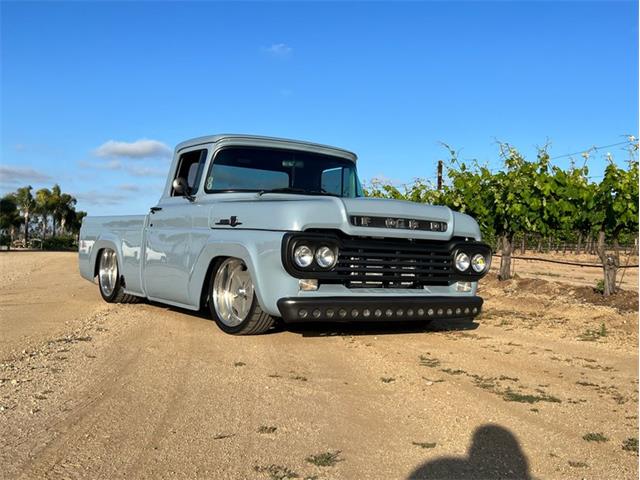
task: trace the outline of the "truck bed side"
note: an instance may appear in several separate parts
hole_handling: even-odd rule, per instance
[[[141,278],[141,261],[143,241],[143,233],[146,220],[146,215],[134,215],[130,216],[91,216],[84,219],[80,232],[79,253],[79,266],[81,275],[86,279],[93,281],[99,251],[104,248],[111,248],[117,252],[119,265],[121,269],[121,274],[125,280],[125,290],[129,293],[137,295],[143,295],[144,291]]]

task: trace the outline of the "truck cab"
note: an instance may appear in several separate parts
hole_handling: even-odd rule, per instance
[[[487,273],[491,256],[489,247],[481,241],[478,225],[471,217],[441,207],[396,200],[365,198],[357,173],[355,153],[338,148],[301,141],[242,135],[218,135],[193,139],[177,145],[162,195],[146,216],[85,217],[80,235],[79,258],[81,276],[93,282],[97,276],[101,294],[106,301],[135,301],[144,298],[192,310],[207,308],[221,329],[230,334],[256,334],[268,330],[276,319],[292,322],[316,321],[433,320],[439,318],[474,318],[480,311],[483,300],[476,296],[477,281]]]

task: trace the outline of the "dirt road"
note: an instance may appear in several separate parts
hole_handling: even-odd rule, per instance
[[[108,305],[101,300],[97,287],[79,278],[75,255],[62,253],[1,253],[0,266],[0,478],[18,478],[404,479],[411,478],[637,478],[638,400],[637,313],[584,303],[566,286],[535,280],[499,284],[489,278],[483,289],[487,310],[474,324],[339,326],[326,324],[298,327],[252,338],[223,335],[209,318],[152,304]]]

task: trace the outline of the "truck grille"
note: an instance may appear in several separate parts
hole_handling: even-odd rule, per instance
[[[402,239],[376,239],[342,238],[340,244],[338,261],[334,270],[336,280],[350,288],[421,288],[427,285],[448,285],[452,279],[453,271],[450,243],[425,241],[413,241]]]
[[[459,250],[464,252],[470,257],[478,253],[490,259],[491,251],[489,245],[468,238],[454,237],[447,241],[408,239],[359,237],[346,235],[341,232],[317,229],[300,232],[290,232],[283,235],[282,248],[282,262],[286,271],[296,279],[316,279],[322,284],[340,284],[352,288],[367,288],[420,289],[426,286],[448,286],[457,281],[471,282],[479,280],[486,272],[477,273],[471,267],[461,273],[453,267],[453,255]],[[324,269],[314,262],[307,267],[298,267],[294,260],[294,250],[300,246],[306,246],[313,250],[323,245],[338,251],[338,258],[335,267]]]

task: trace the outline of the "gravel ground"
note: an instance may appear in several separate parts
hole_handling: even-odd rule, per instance
[[[156,304],[110,305],[102,301],[96,286],[79,278],[75,253],[0,253],[0,478],[19,478],[404,479],[415,478],[540,478],[635,479],[638,475],[638,309],[589,304],[573,286],[527,278],[499,284],[491,275],[482,286],[486,310],[474,324],[446,322],[428,325],[306,325],[253,337],[226,336],[206,317]]]

